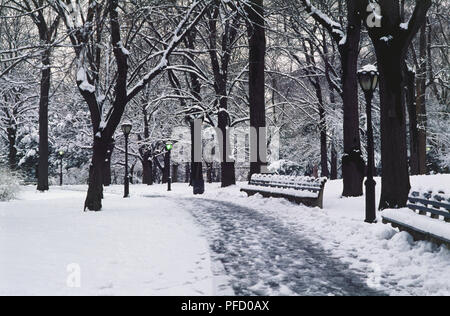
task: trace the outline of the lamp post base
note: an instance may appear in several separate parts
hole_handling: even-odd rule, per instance
[[[368,179],[367,179],[365,183],[366,191],[366,218],[365,222],[368,223],[376,223],[376,206],[375,195],[376,181],[370,178]]]

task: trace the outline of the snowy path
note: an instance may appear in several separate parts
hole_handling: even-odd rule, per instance
[[[188,208],[203,227],[208,235],[213,258],[221,261],[230,279],[236,295],[384,295],[366,286],[363,277],[350,270],[347,265],[334,258],[319,245],[312,242],[299,232],[290,231],[278,221],[263,215],[249,208],[243,207],[232,203],[201,199],[184,199],[178,202]]]

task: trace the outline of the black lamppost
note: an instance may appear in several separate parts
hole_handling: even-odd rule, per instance
[[[128,156],[128,144],[129,136],[131,132],[132,128],[132,124],[126,123],[122,125],[122,131],[125,137],[125,172],[124,193],[124,198],[129,198],[130,194],[129,193],[129,185]]]
[[[167,168],[168,180],[168,191],[171,191],[172,178],[171,175],[171,152],[173,148],[173,143],[171,142],[167,142],[165,147],[167,151],[167,161],[168,165],[164,167]]]
[[[59,152],[60,168],[60,186],[64,185],[63,184],[63,158],[64,154],[65,154],[63,150],[60,150]]]
[[[374,92],[377,88],[379,75],[377,68],[372,65],[367,65],[357,72],[360,85],[365,94],[366,102],[367,128],[367,179],[365,183],[366,189],[366,217],[365,222],[370,223],[376,223],[376,210],[375,191],[376,183],[374,179],[374,145],[372,119],[372,100]]]

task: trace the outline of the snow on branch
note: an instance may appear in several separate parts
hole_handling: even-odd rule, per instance
[[[192,15],[195,9],[200,6],[200,4],[204,2],[203,0],[198,0],[191,5],[184,18],[182,19],[173,33],[171,41],[167,45],[163,53],[160,61],[157,66],[150,71],[132,88],[128,91],[128,95],[127,100],[129,101],[135,97],[150,81],[162,72],[168,67],[169,62],[169,58],[172,53],[176,48],[182,41],[190,30],[197,24],[202,17],[206,11],[207,5],[205,5],[203,9],[189,25],[186,25],[189,23],[189,19]]]
[[[89,83],[86,71],[84,67],[82,66],[81,66],[78,71],[77,74],[77,81],[79,84],[79,89],[86,92],[93,93],[95,92],[95,87]]]
[[[306,10],[316,21],[326,28],[332,38],[340,45],[345,45],[347,37],[343,29],[342,25],[332,19],[327,15],[313,5],[310,0],[302,0]]]
[[[425,23],[427,13],[432,4],[432,0],[416,0],[416,5],[413,13],[410,20],[406,23],[402,23],[399,27],[406,31],[406,45],[409,45],[415,35],[419,30],[421,26]]]

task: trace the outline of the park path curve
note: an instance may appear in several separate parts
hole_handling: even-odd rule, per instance
[[[202,227],[210,245],[213,259],[222,263],[231,285],[236,295],[255,295],[259,296],[274,295],[347,295],[351,296],[370,295],[385,295],[367,286],[363,272],[350,270],[349,266],[334,258],[318,244],[313,242],[299,231],[293,231],[274,219],[264,215],[250,208],[240,206],[232,203],[198,198],[185,198],[176,200],[183,207],[192,213],[196,220]]]

